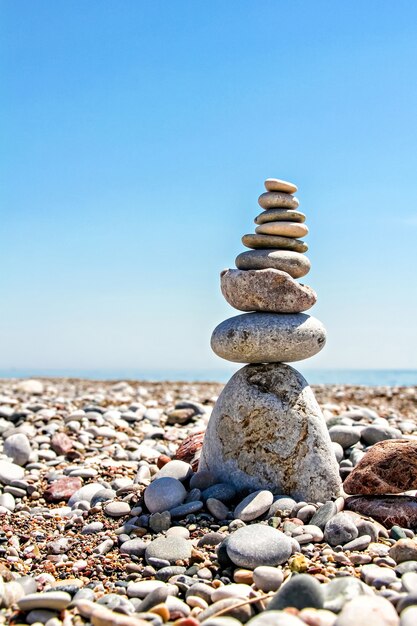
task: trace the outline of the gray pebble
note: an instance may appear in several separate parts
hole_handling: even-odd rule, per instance
[[[291,540],[285,535],[272,527],[261,524],[254,524],[237,530],[226,539],[226,548],[227,554],[233,563],[238,566],[250,569],[254,569],[261,565],[267,565],[274,566],[283,563],[288,560],[292,552]]]
[[[192,545],[191,542],[181,537],[171,536],[160,537],[151,542],[146,548],[145,555],[146,560],[152,557],[166,560],[173,564],[179,560],[188,560],[191,556]]]
[[[314,577],[307,574],[299,574],[294,576],[284,585],[283,585],[273,597],[268,605],[267,610],[282,610],[289,607],[294,607],[300,610],[304,608],[313,608],[320,609],[323,607],[324,599],[323,592],[320,584]]]
[[[154,481],[145,489],[144,498],[145,503],[150,513],[166,511],[182,504],[187,494],[186,490],[181,482],[175,478],[169,477],[164,477]]]
[[[256,519],[268,511],[273,501],[273,494],[267,490],[258,490],[244,498],[236,507],[234,511],[234,517],[246,522],[251,521]]]
[[[324,530],[324,540],[332,546],[343,545],[351,541],[358,536],[358,531],[350,516],[343,512],[336,515],[326,523]]]

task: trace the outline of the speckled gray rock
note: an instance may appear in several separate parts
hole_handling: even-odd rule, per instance
[[[144,495],[144,500],[148,510],[152,513],[166,511],[182,504],[186,497],[187,491],[181,482],[175,478],[171,477],[162,477],[152,482],[146,489]]]
[[[261,524],[254,524],[238,529],[227,538],[226,543],[226,551],[231,561],[237,566],[250,569],[254,569],[259,566],[264,565],[275,566],[284,563],[291,556],[292,550],[291,540],[283,533],[269,526]]]
[[[257,250],[249,250],[242,253],[237,256],[235,262],[237,268],[243,270],[251,270],[271,268],[284,271],[294,278],[299,278],[305,276],[309,271],[311,267],[310,260],[303,254],[289,250],[269,249],[259,249]]]
[[[30,443],[28,438],[25,434],[21,433],[15,433],[6,438],[4,442],[4,453],[14,461],[17,465],[24,466],[28,462],[31,452],[31,448]]]
[[[259,205],[264,209],[280,208],[295,209],[299,206],[299,202],[297,198],[290,194],[278,191],[267,191],[260,195],[258,199]]]
[[[317,297],[313,289],[296,281],[286,272],[269,268],[260,270],[249,270],[229,269],[221,272],[221,290],[227,302],[233,307],[242,311],[259,311],[285,313],[298,313],[307,310],[315,304]]]
[[[306,359],[316,354],[324,347],[326,339],[326,330],[320,321],[313,317],[303,313],[286,314],[272,313],[247,313],[224,320],[214,329],[211,340],[211,346],[214,352],[220,357],[233,362],[248,363],[269,363],[292,362]]]
[[[346,544],[354,539],[358,536],[358,530],[352,520],[352,517],[345,513],[341,512],[330,519],[326,524],[324,528],[324,537],[326,542],[333,546]]]
[[[272,235],[253,233],[255,234],[245,234],[242,238],[242,243],[247,247],[253,249],[276,248],[281,249],[292,250],[301,253],[308,251],[308,245],[301,240],[294,238],[276,235]]]
[[[312,391],[301,374],[289,366],[283,364],[248,365],[235,373],[220,395],[211,416],[205,436],[200,461],[200,470],[208,468],[219,480],[223,480],[239,489],[268,489],[275,493],[286,493],[297,499],[315,502],[327,500],[338,495],[341,484],[337,465],[323,416]]]

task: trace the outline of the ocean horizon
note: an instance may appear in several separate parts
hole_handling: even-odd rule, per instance
[[[97,380],[121,380],[156,381],[213,382],[226,383],[239,367],[237,364],[236,370],[230,369],[152,369],[139,368],[113,369],[55,369],[21,368],[0,369],[0,379],[47,378],[71,378]],[[321,368],[314,369],[298,368],[311,385],[326,384],[339,384],[373,386],[417,386],[417,369],[341,369]]]

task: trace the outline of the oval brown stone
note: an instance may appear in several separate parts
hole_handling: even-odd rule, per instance
[[[235,261],[236,267],[242,270],[261,269],[272,268],[284,271],[294,278],[299,278],[306,275],[309,271],[311,266],[310,260],[303,254],[288,250],[264,249],[248,250],[238,255]]]

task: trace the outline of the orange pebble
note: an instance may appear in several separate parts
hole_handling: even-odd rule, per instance
[[[160,455],[157,460],[157,465],[158,469],[160,469],[169,462],[171,461],[171,458],[166,455]]]

